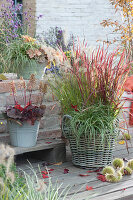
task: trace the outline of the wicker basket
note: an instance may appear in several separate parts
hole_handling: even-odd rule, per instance
[[[105,142],[103,145],[101,142],[101,138],[99,138],[95,139],[95,143],[92,139],[91,144],[88,140],[88,139],[83,137],[79,139],[81,140],[79,142],[77,145],[76,139],[74,135],[70,130],[70,127],[66,126],[66,120],[70,119],[72,118],[68,115],[65,115],[62,120],[62,132],[63,134],[69,141],[72,154],[72,163],[77,166],[83,168],[87,169],[91,169],[103,167],[111,163],[113,155],[114,145],[115,147],[115,141],[116,137],[110,137],[110,142]],[[117,136],[117,133],[116,134]]]

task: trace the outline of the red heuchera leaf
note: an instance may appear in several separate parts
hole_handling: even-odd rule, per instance
[[[86,190],[90,191],[88,190],[93,190],[93,187],[92,186],[88,186],[87,184],[86,189]]]
[[[80,174],[78,175],[82,177],[87,176],[91,176],[87,174]]]
[[[19,111],[23,111],[24,108],[21,107],[21,105],[16,105],[14,106],[16,110],[17,108]]]
[[[45,142],[45,143],[49,144],[53,142]]]
[[[78,112],[77,105],[72,105],[71,103],[71,107],[77,112]]]
[[[101,180],[102,182],[106,182],[106,180],[105,175],[101,175],[97,176],[97,179]]]
[[[64,168],[66,169],[64,169],[64,174],[69,173],[69,169]]]

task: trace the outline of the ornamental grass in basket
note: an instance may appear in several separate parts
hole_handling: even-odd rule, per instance
[[[112,53],[108,53],[108,50],[103,47],[93,51],[92,53],[88,55],[86,46],[82,47],[78,46],[79,47],[73,49],[73,52],[70,59],[64,59],[64,67],[66,67],[61,77],[58,78],[52,86],[52,90],[59,101],[61,105],[62,110],[62,114],[64,115],[62,123],[63,134],[69,139],[72,152],[73,163],[82,167],[100,167],[105,165],[111,162],[112,156],[112,150],[114,145],[114,141],[119,131],[118,126],[119,124],[117,119],[120,111],[122,107],[121,100],[123,92],[123,86],[126,79],[128,75],[130,69],[130,65],[125,58],[125,52],[118,56],[118,50],[113,51]]]

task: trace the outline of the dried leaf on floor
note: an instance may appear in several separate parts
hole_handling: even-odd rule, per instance
[[[62,162],[60,162],[58,163],[53,164],[56,165],[59,166],[57,165],[62,165]]]
[[[88,190],[93,190],[93,187],[92,186],[88,186],[87,184],[86,189],[86,190],[90,191]]]
[[[64,169],[64,174],[65,174],[69,173],[69,169],[64,168],[66,169]]]

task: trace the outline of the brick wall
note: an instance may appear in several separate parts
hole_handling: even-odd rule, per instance
[[[39,135],[40,138],[56,138],[61,136],[60,123],[60,117],[59,115],[60,111],[59,104],[55,101],[53,101],[52,95],[48,90],[48,92],[45,96],[43,104],[47,105],[46,106],[46,110],[44,116],[41,120],[40,124]],[[14,105],[13,95],[12,97],[10,94],[10,84],[11,80],[6,80],[8,81],[4,81],[0,82],[0,142],[10,142],[6,118],[5,120],[3,116],[2,113],[6,108],[6,105]],[[33,93],[32,98],[32,102],[35,103],[38,101],[39,94],[38,87],[36,87]],[[23,104],[23,100],[21,95],[21,91],[18,89],[17,96],[18,102],[22,104]],[[15,84],[17,88],[18,88],[19,80],[15,80]]]
[[[23,0],[23,13],[27,12],[29,16],[30,14],[31,16],[32,17],[28,17],[30,26],[27,26],[28,32],[29,35],[33,37],[34,35],[35,37],[36,27],[36,17],[35,19],[36,15],[36,0],[30,0],[26,1],[28,0]],[[0,0],[0,11],[2,7],[2,4],[7,4],[7,0]],[[23,19],[23,22],[26,26],[27,21]]]
[[[36,17],[35,19],[36,13],[36,0],[30,0],[26,1],[28,0],[23,0],[23,13],[27,12],[29,16],[31,15],[31,18],[30,16],[29,18],[29,22],[30,26],[28,28],[28,34],[33,37],[35,36],[36,28]],[[25,25],[26,22],[27,21],[23,19]]]
[[[105,40],[113,38],[112,32],[111,29],[106,28],[108,29],[103,28],[100,24],[101,21],[108,18],[112,18],[113,15],[114,17],[114,10],[112,6],[109,2],[109,0],[76,0],[48,0],[50,1],[42,0],[38,0],[40,1],[36,1],[36,15],[43,14],[43,17],[37,22],[37,26],[36,33],[39,34],[46,31],[51,27],[55,27],[56,26],[61,27],[67,31],[68,33],[72,33],[76,36],[80,36],[78,37],[82,40],[81,41],[85,38],[90,46],[95,46],[100,43],[95,42],[98,40]]]
[[[76,36],[80,36],[78,37],[82,40],[81,41],[85,38],[90,46],[94,46],[98,45],[103,43],[102,42],[98,43],[95,41],[99,40],[101,41],[109,39],[109,40],[113,38],[112,30],[107,28],[103,28],[100,24],[100,23],[103,19],[112,18],[115,14],[114,10],[112,6],[109,1],[109,0],[73,0],[48,0],[50,1],[42,0],[23,0],[23,11],[26,12],[28,11],[33,17],[30,20],[31,27],[29,27],[29,34],[34,37],[35,31],[37,35],[42,33],[46,31],[51,27],[56,27],[54,26],[62,27],[62,29],[65,29],[68,34],[72,33]],[[37,17],[41,14],[44,16],[38,20],[37,21]],[[0,2],[0,6],[1,8],[1,4],[5,3],[7,1],[5,0],[1,1]]]

